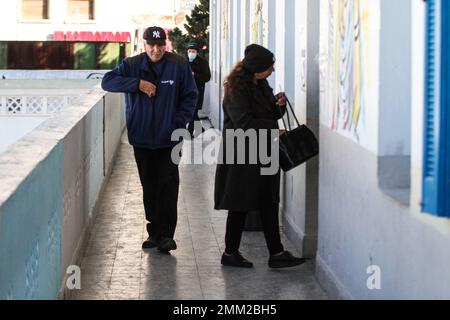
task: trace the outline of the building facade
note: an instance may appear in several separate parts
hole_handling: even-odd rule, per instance
[[[355,0],[211,0],[211,27],[210,60],[213,76],[209,89],[210,117],[217,127],[221,126],[222,82],[235,63],[242,59],[245,46],[251,43],[259,43],[271,49],[276,55],[275,73],[270,82],[275,91],[285,91],[295,106],[297,116],[315,132],[320,140],[320,156],[284,176],[282,184],[282,205],[284,228],[303,256],[315,257],[317,278],[332,297],[363,299],[450,299],[450,280],[447,270],[450,260],[447,248],[450,244],[450,143],[448,137],[450,122],[449,101],[449,3],[444,0],[421,1]]]
[[[142,40],[143,31],[150,25],[158,25],[168,30],[178,27],[182,29],[187,15],[198,1],[188,0],[161,1],[151,0],[130,0],[125,6],[122,1],[96,0],[7,0],[3,5],[0,17],[3,27],[0,31],[0,69],[109,69],[126,56],[135,54],[144,50]],[[167,49],[171,51],[171,44],[169,40]],[[66,57],[65,61],[59,57]]]
[[[3,27],[0,31],[0,41],[37,41],[54,40],[55,32],[73,33],[88,32],[112,32],[113,34],[126,32],[130,33],[132,40],[134,40],[134,30],[152,25],[158,25],[164,28],[171,29],[177,26],[182,27],[185,22],[186,16],[199,1],[193,0],[178,0],[168,1],[146,0],[130,0],[125,6],[122,1],[112,0],[7,0],[3,5],[0,15]]]

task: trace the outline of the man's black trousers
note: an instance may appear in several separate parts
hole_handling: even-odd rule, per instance
[[[173,239],[177,222],[177,206],[179,187],[179,174],[178,165],[174,164],[171,159],[172,148],[152,150],[134,147],[134,153],[139,173],[141,184],[143,188],[143,197],[146,219],[148,221],[147,228],[149,235],[157,238],[166,237]]]

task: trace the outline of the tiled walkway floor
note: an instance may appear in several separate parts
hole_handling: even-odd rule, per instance
[[[146,239],[145,222],[142,201],[142,192],[132,150],[123,136],[120,152],[102,200],[101,205],[82,264],[82,288],[74,294],[74,299],[163,299],[167,300],[186,299],[206,299],[210,300],[233,299],[326,299],[326,296],[317,283],[313,275],[313,260],[295,268],[275,271],[268,268],[267,263],[268,255],[262,232],[244,232],[241,248],[244,256],[255,263],[254,269],[239,269],[221,266],[220,258],[224,248],[224,237],[226,213],[214,210],[212,201],[215,166],[200,165],[194,166],[180,165],[181,183],[180,187],[178,224],[175,236],[178,247],[171,255],[162,254],[155,249],[145,251],[141,249],[142,241]],[[286,249],[296,252],[283,234],[282,239]],[[201,140],[197,139],[195,143],[201,145]]]

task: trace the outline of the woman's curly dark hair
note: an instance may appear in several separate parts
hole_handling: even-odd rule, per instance
[[[232,96],[235,89],[239,86],[251,84],[254,80],[254,75],[250,71],[243,67],[243,63],[239,61],[235,66],[225,80],[224,85],[225,95],[229,95]]]

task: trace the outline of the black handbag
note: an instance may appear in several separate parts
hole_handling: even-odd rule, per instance
[[[313,132],[305,125],[300,125],[298,120],[295,115],[294,111],[289,101],[286,96],[286,101],[289,108],[286,110],[288,125],[287,127],[284,118],[282,118],[286,132],[279,137],[279,153],[280,167],[286,172],[296,167],[319,154],[319,144]],[[291,127],[289,115],[289,109],[291,111],[298,126],[297,128],[293,129]]]

